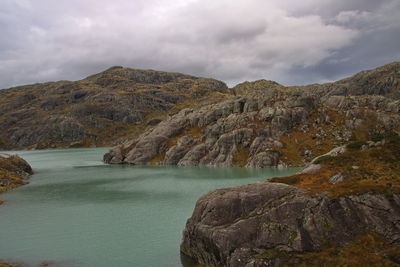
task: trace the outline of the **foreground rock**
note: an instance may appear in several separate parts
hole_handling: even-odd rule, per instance
[[[362,150],[350,144],[346,151],[320,158],[321,169],[308,173],[302,173],[289,177],[277,178],[249,185],[216,190],[206,194],[197,201],[195,209],[184,230],[181,251],[201,263],[211,266],[282,266],[286,264],[290,266],[304,265],[311,266],[394,266],[400,262],[400,137],[392,135],[386,145]],[[342,173],[347,179],[332,184],[328,179],[338,173]]]
[[[232,91],[236,96],[215,104],[206,105],[200,108],[183,109],[178,113],[145,132],[138,138],[129,140],[117,146],[103,157],[105,162],[113,163],[175,165],[183,166],[194,165],[217,166],[244,166],[257,168],[287,166],[303,166],[317,155],[321,155],[336,147],[354,140],[380,140],[383,134],[393,130],[400,131],[400,63],[393,63],[374,70],[362,72],[350,78],[333,83],[300,87],[285,87],[274,82],[262,80],[254,82],[245,82],[234,87]]]
[[[33,174],[31,166],[23,159],[16,155],[0,154],[0,193],[4,192],[17,187],[27,184],[29,176]]]
[[[248,186],[218,190],[210,193],[198,200],[194,213],[187,223],[181,247],[181,251],[202,263],[213,266],[252,266],[252,262],[275,264],[283,259],[264,259],[256,261],[252,256],[265,254],[268,250],[273,249],[291,252],[307,252],[319,250],[330,241],[340,245],[346,244],[367,231],[373,231],[382,236],[390,242],[399,242],[400,236],[400,195],[395,194],[389,198],[384,195],[366,194],[355,196],[341,197],[333,199],[323,195],[310,197],[306,191],[287,185],[264,182]]]

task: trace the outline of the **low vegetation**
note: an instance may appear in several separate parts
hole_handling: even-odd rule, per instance
[[[341,266],[352,266],[356,267],[371,266],[399,266],[395,262],[400,262],[400,244],[391,244],[381,237],[373,233],[367,233],[358,237],[352,242],[344,246],[339,246],[335,244],[329,244],[324,248],[316,252],[302,253],[294,253],[281,251],[273,249],[265,252],[265,253],[254,256],[255,258],[262,259],[272,259],[278,257],[283,260],[281,266],[297,266],[301,267],[312,266],[324,266],[328,267]]]
[[[17,156],[11,156],[0,154],[0,193],[4,192],[23,185],[27,184],[27,176],[32,175],[32,170],[28,163],[19,157]],[[4,202],[0,200],[0,205]]]
[[[387,136],[387,142],[384,146],[373,147],[363,150],[360,147],[360,143],[352,143],[348,151],[336,157],[328,156],[324,156],[317,159],[314,163],[323,165],[321,169],[316,173],[312,174],[298,174],[293,176],[276,178],[271,179],[271,182],[285,183],[309,190],[311,193],[316,194],[325,192],[332,197],[336,197],[354,194],[361,194],[369,192],[390,194],[395,193],[400,193],[400,137],[396,135]],[[339,173],[345,177],[344,181],[334,184],[329,183],[329,178]]]
[[[238,149],[237,153],[234,154],[232,161],[232,165],[238,167],[242,167],[246,165],[249,155],[249,149],[241,146]]]
[[[308,161],[314,156],[324,154],[334,148],[338,143],[334,135],[327,134],[321,137],[320,133],[330,133],[336,129],[339,129],[344,123],[344,118],[339,114],[337,110],[326,108],[326,112],[330,119],[328,122],[320,123],[314,123],[317,121],[321,120],[322,114],[315,112],[310,116],[308,125],[304,128],[305,125],[299,125],[287,134],[283,135],[280,141],[284,144],[283,148],[275,148],[282,153],[282,158],[287,165],[292,166],[304,166],[305,162],[305,153],[307,150],[310,155]],[[299,129],[303,126],[303,130]]]
[[[315,164],[321,164],[322,168],[316,173],[310,174],[298,174],[293,176],[273,178],[271,182],[283,183],[308,190],[312,194],[326,194],[332,198],[369,193],[375,194],[380,193],[390,198],[395,194],[400,194],[400,138],[397,133],[392,132],[384,134],[378,141],[383,141],[383,145],[369,147],[367,142],[358,140],[348,144],[346,152],[337,156],[323,156],[314,161]],[[283,259],[282,266],[399,266],[400,260],[400,243],[390,243],[382,237],[372,232],[367,232],[344,246],[330,243],[318,251],[306,253],[289,253],[277,250],[269,250],[255,257],[259,258],[278,258]],[[329,178],[338,174],[344,177],[343,181],[333,184],[329,182]]]

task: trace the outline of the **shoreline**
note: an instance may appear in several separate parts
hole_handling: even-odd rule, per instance
[[[28,180],[33,173],[32,167],[23,159],[17,155],[15,155],[0,153],[0,194],[11,190],[18,187],[28,184],[29,182]],[[0,206],[6,202],[0,199]]]

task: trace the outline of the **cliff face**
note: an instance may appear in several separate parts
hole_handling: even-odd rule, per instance
[[[395,266],[400,263],[400,137],[394,134],[386,137],[380,144],[372,143],[368,144],[352,143],[318,159],[303,172],[289,177],[276,178],[245,186],[215,190],[202,196],[197,202],[192,217],[187,221],[180,250],[201,263],[211,266],[380,266]]]
[[[23,159],[18,156],[14,155],[4,154],[0,154],[0,193],[1,193],[28,183],[28,179],[33,173],[31,166]],[[0,205],[2,202],[0,199]]]
[[[142,132],[148,125],[154,125],[167,116],[168,112],[175,112],[174,108],[178,110],[188,105],[196,106],[192,103],[200,104],[209,97],[217,101],[224,98],[227,92],[227,88],[225,84],[216,80],[195,77],[178,73],[171,73],[148,70],[138,70],[119,67],[113,67],[103,72],[75,82],[64,81],[30,85],[13,88],[0,91],[0,129],[0,149],[42,148],[57,147],[75,147],[112,144],[122,137],[129,135],[135,136],[138,132]]]
[[[352,77],[333,83],[300,87],[285,87],[274,82],[262,80],[254,82],[246,82],[238,85],[231,90],[235,96],[223,101],[198,108],[185,109],[142,134],[139,138],[129,140],[115,148],[104,156],[104,161],[109,163],[186,165],[227,166],[267,167],[276,166],[302,166],[314,157],[325,153],[337,146],[353,141],[379,140],[385,132],[400,130],[400,63],[393,63],[374,70],[362,72]]]

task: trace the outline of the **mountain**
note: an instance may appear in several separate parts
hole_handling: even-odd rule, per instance
[[[333,83],[286,87],[272,81],[261,80],[253,82],[243,82],[232,89],[233,96],[217,103],[184,109],[154,127],[149,129],[137,138],[131,139],[117,146],[104,156],[104,161],[112,163],[174,165],[185,166],[194,165],[217,166],[273,167],[286,166],[303,166],[316,156],[323,154],[338,146],[354,141],[380,141],[387,132],[400,131],[400,63],[396,62],[371,70],[361,72],[351,77]]]
[[[113,67],[105,71],[75,82],[63,81],[29,85],[0,90],[0,149],[11,149],[104,146],[115,144],[121,137],[132,136],[142,132],[148,126],[155,125],[170,114],[185,107],[201,105],[205,101],[218,101],[229,95],[226,85],[222,82],[213,79],[201,78],[183,74],[148,70],[142,70],[119,67]]]

